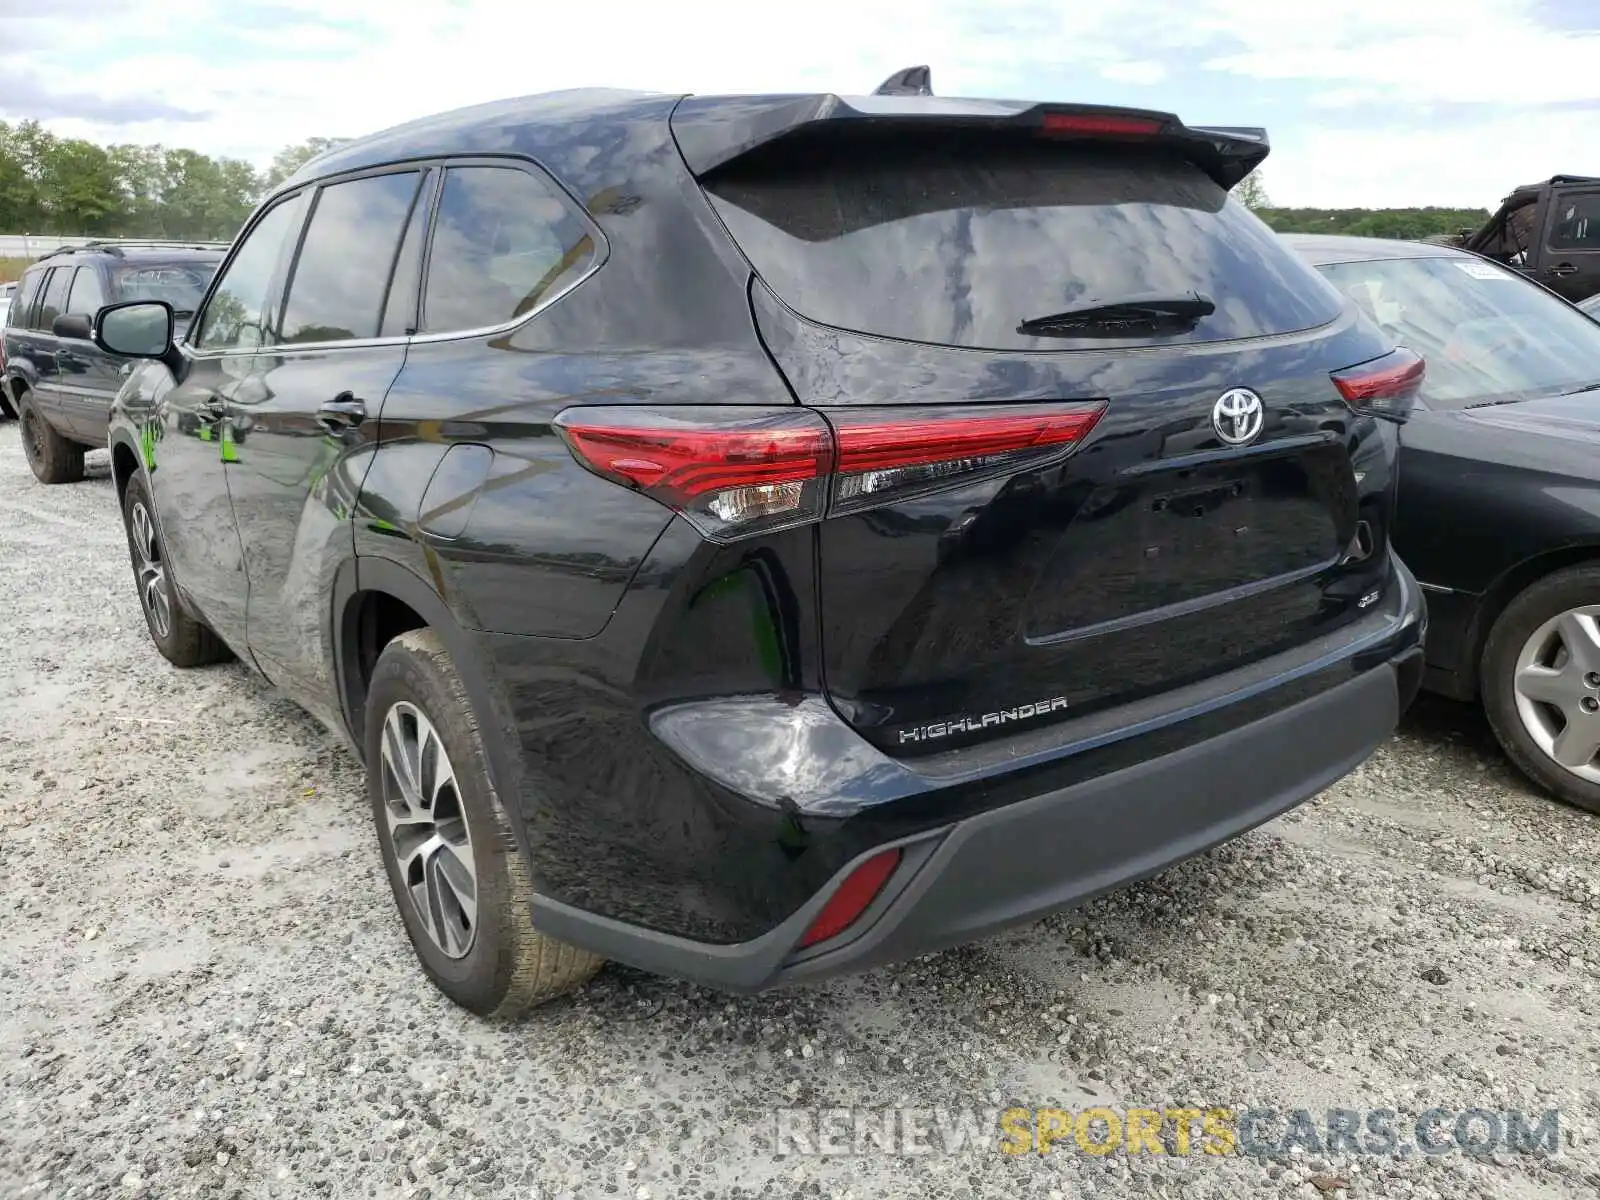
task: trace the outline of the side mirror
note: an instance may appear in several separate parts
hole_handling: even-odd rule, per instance
[[[165,357],[172,347],[175,324],[174,309],[164,301],[128,301],[103,307],[98,311],[93,341],[100,349],[119,356],[157,359]]]
[[[65,314],[53,318],[52,331],[55,337],[88,341],[92,336],[91,319],[83,314]]]

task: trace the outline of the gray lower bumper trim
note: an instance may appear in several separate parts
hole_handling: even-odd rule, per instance
[[[1365,760],[1394,730],[1401,704],[1394,667],[1382,666],[1293,706],[1215,738],[1103,776],[984,813],[903,843],[905,858],[887,890],[857,924],[860,931],[850,940],[798,958],[792,952],[833,889],[827,887],[776,929],[750,942],[716,946],[647,931],[536,897],[535,921],[546,933],[639,968],[740,992],[853,971],[955,945],[1060,910],[1161,870],[1260,824],[1317,794]]]

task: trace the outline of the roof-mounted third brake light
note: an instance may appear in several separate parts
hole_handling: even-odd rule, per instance
[[[1166,125],[1163,121],[1149,117],[1099,113],[1050,112],[1042,115],[1041,126],[1044,133],[1058,135],[1129,137],[1149,137],[1161,133]]]

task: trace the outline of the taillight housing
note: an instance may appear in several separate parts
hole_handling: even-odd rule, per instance
[[[1426,371],[1425,359],[1408,349],[1400,348],[1385,356],[1333,373],[1332,379],[1343,397],[1356,410],[1389,420],[1402,423],[1409,418],[1422,388]]]
[[[809,410],[719,406],[712,410],[603,406],[566,409],[554,423],[576,459],[598,475],[655,498],[687,518],[706,536],[716,541],[759,533],[820,518],[826,510],[826,486],[835,452],[830,430],[824,419]]]
[[[688,519],[711,541],[730,541],[971,482],[989,475],[1046,465],[1071,453],[1104,414],[1105,402],[948,408],[859,408],[827,410],[725,406],[650,408],[627,406],[581,406],[563,410],[554,424],[576,459],[594,473],[659,500]]]

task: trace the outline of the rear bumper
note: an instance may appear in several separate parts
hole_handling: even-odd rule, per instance
[[[1177,749],[900,838],[883,840],[846,863],[812,898],[763,936],[732,944],[704,943],[602,917],[541,896],[534,901],[536,924],[553,936],[646,970],[744,993],[849,972],[949,947],[1064,909],[1154,873],[1251,829],[1314,796],[1360,764],[1389,736],[1419,687],[1423,666],[1420,642],[1424,619],[1420,595],[1408,572],[1398,567],[1399,597],[1384,637],[1366,641],[1360,663],[1343,681]],[[902,862],[871,906],[843,935],[807,951],[796,951],[801,939],[837,886],[862,860],[898,844]]]
[[[1130,768],[971,818],[930,840],[898,892],[851,942],[785,961],[777,976],[782,980],[811,978],[898,960],[969,941],[1001,929],[1078,905],[1102,893],[1150,875],[1241,834],[1316,795],[1364,761],[1393,732],[1401,711],[1403,665],[1370,671],[1334,689],[1211,740]],[[1315,740],[1304,737],[1306,728],[1319,731]]]

